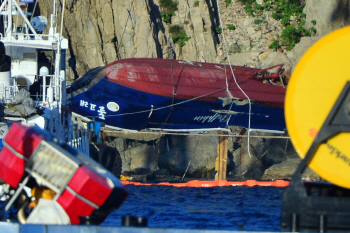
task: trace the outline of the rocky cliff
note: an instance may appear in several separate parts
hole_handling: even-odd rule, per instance
[[[117,59],[133,57],[154,57],[180,59],[194,61],[229,63],[229,59],[232,64],[260,67],[266,66],[279,62],[285,63],[286,70],[290,71],[307,48],[321,36],[335,29],[349,24],[349,5],[347,0],[307,0],[304,9],[306,16],[306,28],[312,28],[311,20],[315,20],[316,32],[310,37],[302,38],[301,42],[290,52],[283,47],[272,53],[269,45],[280,37],[282,31],[285,27],[281,23],[281,19],[275,19],[271,10],[258,15],[253,16],[247,12],[241,2],[237,0],[228,1],[224,0],[178,0],[178,6],[170,22],[164,22],[161,15],[165,12],[165,8],[160,6],[160,0],[134,0],[130,1],[118,0],[66,0],[64,8],[64,33],[70,42],[70,54],[77,61],[74,70],[75,78],[82,75],[88,70],[97,66],[105,65]],[[181,46],[173,40],[170,30],[173,25],[181,26],[189,39]],[[52,8],[47,1],[39,0],[40,13],[44,15]],[[263,4],[263,0],[257,0],[257,3]],[[217,31],[218,27],[222,29],[222,33]],[[291,25],[295,19],[291,16]],[[229,30],[228,25],[235,27]]]

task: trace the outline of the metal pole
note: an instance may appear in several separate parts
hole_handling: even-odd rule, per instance
[[[12,0],[8,0],[7,10],[8,12],[8,22],[6,32],[6,36],[7,38],[11,38],[12,30]]]
[[[42,94],[43,92],[43,97],[42,101],[43,103],[46,102],[46,75],[44,75],[43,77],[42,75],[43,81],[43,89]]]

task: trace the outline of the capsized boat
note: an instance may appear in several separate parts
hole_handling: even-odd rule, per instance
[[[222,129],[231,126],[240,126],[253,129],[272,130],[284,131],[285,127],[284,110],[285,87],[274,84],[275,79],[279,79],[279,73],[284,65],[279,65],[263,69],[218,64],[154,58],[130,58],[115,61],[103,67],[98,67],[91,70],[71,84],[67,89],[67,93],[70,94],[70,108],[76,114],[105,123],[106,127],[119,129],[138,130],[148,129],[155,130],[180,131],[202,131]]]

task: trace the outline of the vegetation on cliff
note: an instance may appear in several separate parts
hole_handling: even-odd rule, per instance
[[[257,16],[261,17],[264,11],[272,11],[272,17],[280,22],[285,28],[282,32],[280,36],[280,40],[274,40],[270,47],[270,48],[274,49],[278,49],[281,45],[286,47],[287,50],[292,50],[296,44],[300,42],[301,37],[306,36],[310,36],[314,33],[316,33],[316,29],[313,27],[309,28],[305,28],[306,20],[306,15],[302,12],[305,5],[305,1],[301,0],[262,0],[260,5],[256,0],[238,0],[244,4],[244,9],[253,17]],[[311,20],[312,24],[316,26],[316,20]]]
[[[164,22],[167,23],[171,23],[171,17],[175,15],[175,11],[179,10],[178,9],[177,6],[178,4],[179,3],[172,0],[160,0],[160,6],[165,10],[162,14],[161,12],[161,17],[162,17]]]
[[[172,34],[172,38],[174,42],[175,43],[176,43],[181,47],[183,47],[186,43],[184,42],[188,41],[189,38],[185,32],[184,28],[182,26],[178,25],[172,25],[169,30],[170,34]]]

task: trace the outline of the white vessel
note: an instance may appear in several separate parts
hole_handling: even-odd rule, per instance
[[[32,0],[3,0],[0,7],[0,16],[4,24],[2,32],[0,27],[0,41],[5,45],[6,55],[5,55],[0,42],[0,96],[2,129],[0,133],[5,134],[9,125],[13,122],[23,122],[31,124],[36,124],[40,127],[49,131],[54,134],[59,138],[69,143],[85,154],[88,154],[88,135],[83,132],[77,132],[71,120],[71,116],[66,109],[66,52],[68,48],[68,40],[62,36],[62,29],[58,30],[56,22],[60,21],[57,17],[56,1],[52,3],[53,9],[49,20],[43,16],[37,16],[28,11],[29,5],[35,11],[37,4]],[[3,139],[5,135],[0,135]]]
[[[68,40],[62,36],[62,28],[57,30],[57,21],[64,22],[57,19],[56,0],[52,1],[53,10],[49,20],[43,16],[37,16],[27,11],[29,7],[35,11],[38,1],[28,0],[2,0],[0,7],[0,22],[4,23],[2,32],[0,24],[0,124],[1,149],[0,156],[0,180],[4,182],[0,195],[4,204],[0,206],[0,218],[13,221],[6,216],[13,208],[17,213],[17,220],[21,223],[44,224],[76,224],[101,223],[104,219],[114,208],[118,208],[128,194],[117,178],[100,165],[88,157],[89,147],[88,133],[82,129],[78,129],[73,123],[69,110],[66,106],[66,52],[68,48]],[[45,29],[47,24],[50,29]]]

